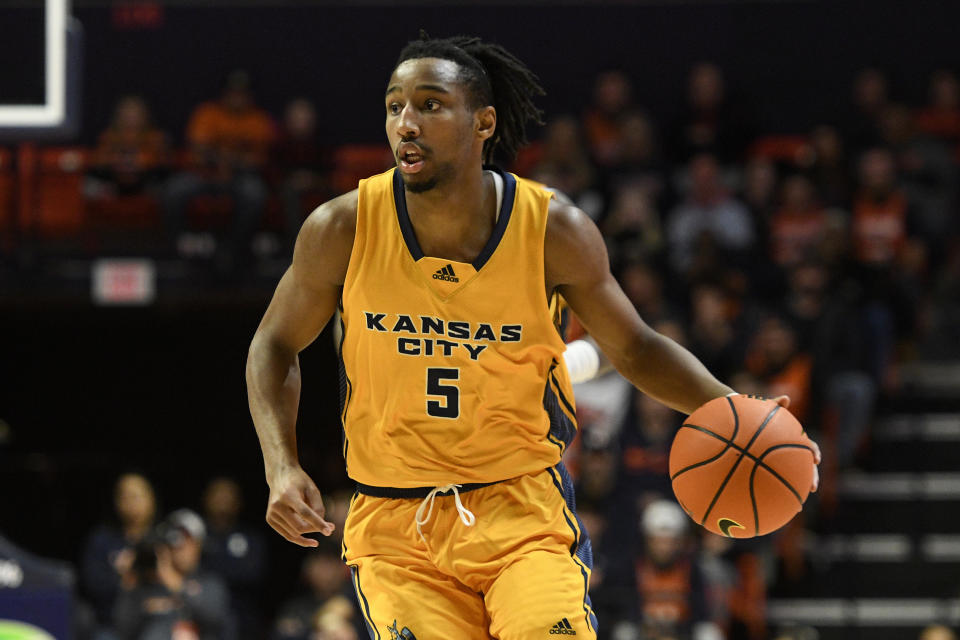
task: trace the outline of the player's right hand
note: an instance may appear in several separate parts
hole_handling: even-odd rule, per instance
[[[336,526],[324,519],[325,509],[319,489],[302,468],[293,467],[277,474],[269,481],[270,491],[266,515],[266,520],[269,525],[288,541],[303,547],[315,547],[319,544],[317,540],[306,537],[302,534],[318,532],[326,536],[331,535]]]

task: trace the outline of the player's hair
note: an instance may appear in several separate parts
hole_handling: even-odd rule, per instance
[[[395,68],[408,59],[432,57],[454,61],[460,68],[460,81],[465,85],[476,108],[492,104],[497,114],[497,125],[494,134],[484,142],[483,155],[484,162],[492,162],[495,150],[511,160],[527,141],[525,127],[528,120],[543,125],[543,112],[534,105],[533,97],[546,95],[536,75],[512,54],[498,44],[484,42],[478,37],[461,36],[439,39],[431,38],[421,29],[420,39],[409,42],[400,53]]]

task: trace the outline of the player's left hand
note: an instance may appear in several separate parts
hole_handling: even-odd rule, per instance
[[[808,437],[811,444],[814,461],[813,477],[810,492],[813,493],[817,491],[819,486],[819,473],[818,466],[821,462],[822,458],[820,449],[817,443]],[[789,396],[782,395],[772,399],[784,408],[789,409],[790,400]]]

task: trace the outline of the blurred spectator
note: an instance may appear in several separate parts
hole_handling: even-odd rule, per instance
[[[743,173],[742,200],[749,210],[755,223],[761,231],[766,229],[776,208],[778,187],[778,174],[776,166],[768,158],[758,157],[752,159],[746,163]],[[758,235],[765,236],[764,232]]]
[[[698,561],[704,576],[711,620],[725,631],[725,638],[732,639],[764,640],[767,636],[766,619],[766,592],[767,586],[760,557],[750,548],[758,546],[756,542],[737,540],[720,536],[701,529],[699,533],[701,541]]]
[[[919,637],[919,640],[957,640],[957,636],[954,631],[947,627],[942,625],[934,624],[935,625],[930,625],[923,629]]]
[[[916,125],[920,131],[948,143],[954,147],[960,143],[960,84],[955,73],[948,70],[942,69],[937,71],[931,76],[929,88],[929,102],[927,106],[918,110],[916,114]]]
[[[543,144],[543,155],[531,173],[535,178],[558,190],[568,197],[595,220],[599,216],[603,200],[595,188],[597,178],[581,133],[580,126],[576,119],[570,116],[560,116],[550,120],[546,129]]]
[[[851,110],[844,128],[845,137],[854,153],[858,153],[871,146],[876,145],[879,139],[878,124],[879,118],[889,99],[887,78],[883,72],[876,68],[867,68],[860,71],[854,79],[851,96],[852,100]]]
[[[325,507],[325,519],[335,525],[335,537],[342,536],[351,501],[354,495],[354,490],[338,490],[340,491],[327,492],[324,499]]]
[[[800,350],[796,332],[789,322],[779,315],[771,313],[759,325],[747,353],[746,364],[747,370],[762,381],[766,389],[765,396],[772,397],[787,395],[791,399],[790,410],[801,422],[805,420],[810,399],[812,364],[812,359],[810,355]]]
[[[284,230],[290,251],[306,215],[330,196],[330,187],[325,176],[331,167],[331,151],[320,144],[317,128],[317,116],[314,104],[306,98],[297,98],[287,105],[277,143],[274,149],[274,168],[279,171],[284,211]]]
[[[920,292],[920,278],[925,262],[925,247],[914,238],[916,225],[906,196],[898,186],[894,157],[887,149],[870,149],[863,155],[860,165],[860,192],[854,203],[851,233],[853,256],[859,280],[864,289],[871,339],[877,356],[874,377],[888,387],[896,387],[895,370],[891,365],[896,338],[912,332],[915,319],[916,297]]]
[[[612,448],[605,446],[596,446],[591,443],[587,443],[583,447],[578,458],[579,470],[576,487],[577,495],[582,495],[586,501],[601,502],[609,500],[617,488],[617,461]]]
[[[602,73],[598,76],[594,87],[593,102],[584,117],[584,122],[588,145],[596,163],[602,167],[612,166],[619,157],[622,144],[619,119],[632,104],[632,85],[627,75],[621,71],[611,70]]]
[[[690,307],[689,348],[709,369],[722,379],[726,379],[735,372],[743,361],[745,350],[745,332],[739,317],[740,309],[721,286],[710,282],[701,282],[690,288]]]
[[[618,280],[626,295],[645,322],[652,325],[674,316],[672,309],[663,292],[664,283],[659,271],[650,262],[643,260],[629,260],[620,270],[618,274]]]
[[[328,601],[318,612],[314,620],[315,633],[312,640],[358,640],[361,634],[369,634],[366,630],[359,631],[351,624],[350,620],[357,617],[351,601],[344,596],[337,596]]]
[[[871,362],[879,356],[872,354],[869,325],[860,290],[854,283],[847,281],[836,283],[824,264],[817,262],[805,262],[794,267],[789,274],[785,310],[798,334],[800,349],[812,354],[811,399],[808,422],[815,426],[821,423],[827,438],[821,445],[830,450],[830,463],[840,469],[848,466],[871,424],[877,382],[870,375],[876,366]]]
[[[667,169],[661,154],[654,124],[646,113],[633,108],[622,115],[619,122],[620,147],[616,160],[605,172],[604,182],[606,194],[611,194],[628,185],[634,185],[643,189],[651,201],[659,208],[668,204],[670,196]]]
[[[672,495],[669,473],[669,453],[673,438],[682,421],[681,415],[639,391],[634,391],[632,405],[621,431],[621,463],[623,488],[632,495],[640,513],[645,505]]]
[[[154,490],[149,480],[139,473],[127,473],[120,476],[115,483],[113,500],[116,517],[116,523],[99,526],[90,535],[85,544],[81,562],[81,583],[94,608],[98,622],[102,625],[108,625],[111,619],[111,613],[121,585],[121,576],[129,571],[134,559],[134,549],[148,534],[153,524],[157,508]]]
[[[188,640],[233,640],[234,631],[229,611],[229,597],[225,584],[213,574],[198,573],[205,530],[201,517],[188,509],[180,509],[170,514],[154,533],[138,546],[136,559],[124,578],[129,585],[119,597],[114,610],[114,622],[118,635],[125,640],[157,640],[174,638]]]
[[[913,222],[906,195],[898,186],[895,161],[891,152],[881,148],[875,148],[865,152],[860,161],[859,174],[861,188],[853,204],[852,235],[854,260],[861,265],[874,269],[890,267],[902,257],[913,229]]]
[[[356,609],[352,588],[349,582],[347,570],[342,561],[336,544],[329,540],[322,540],[318,548],[309,552],[303,561],[301,577],[308,592],[289,601],[282,606],[274,624],[273,640],[308,640],[316,637],[318,623],[322,621],[328,626],[335,626],[334,621],[328,618],[335,617],[349,625],[356,634],[367,634],[361,617]]]
[[[722,638],[721,631],[711,622],[703,575],[691,552],[687,529],[688,518],[673,501],[661,500],[649,504],[643,514],[641,524],[644,541],[644,552],[637,560],[635,567],[638,605],[636,618],[641,630],[641,637],[647,639],[678,638],[691,638],[695,640]]]
[[[685,161],[698,154],[709,153],[717,157],[721,162],[726,163],[739,160],[751,136],[746,125],[746,121],[736,110],[728,96],[723,73],[715,63],[701,62],[692,68],[688,77],[686,101],[679,120],[675,126],[672,149],[678,161]]]
[[[826,125],[821,125],[814,128],[810,136],[810,146],[811,154],[804,168],[816,188],[817,199],[827,207],[847,206],[851,194],[850,169],[846,158],[843,141],[837,128]]]
[[[249,241],[263,215],[267,197],[267,187],[262,174],[274,136],[274,127],[269,115],[255,105],[248,74],[242,71],[234,71],[229,76],[219,100],[203,103],[192,113],[187,131],[187,139],[192,153],[190,169],[173,177],[165,188],[164,207],[168,231],[176,241],[185,229],[188,206],[195,197],[205,194],[228,195],[233,199],[235,217],[228,250],[221,252],[219,265],[227,270],[248,249]]]
[[[798,174],[786,179],[783,186],[782,206],[772,217],[770,225],[770,257],[775,264],[782,268],[787,268],[815,255],[827,229],[827,216],[817,201],[813,186],[806,177]]]
[[[691,184],[687,199],[672,211],[667,218],[666,229],[671,265],[678,273],[686,274],[701,261],[702,257],[695,254],[695,249],[703,236],[728,255],[742,254],[752,248],[755,238],[753,224],[745,206],[730,195],[721,181],[718,164],[715,157],[709,154],[701,154],[691,160],[689,169]]]
[[[621,187],[615,194],[612,208],[602,225],[603,232],[608,242],[614,261],[625,255],[633,255],[650,258],[657,258],[664,248],[664,237],[658,213],[647,189],[638,184],[628,184]]]
[[[883,110],[880,119],[881,139],[894,155],[903,191],[911,206],[918,232],[923,236],[928,246],[940,248],[953,220],[953,207],[955,203],[957,174],[952,156],[943,142],[920,135],[916,132],[911,111],[903,105],[890,105]]]
[[[93,167],[88,173],[84,191],[90,197],[104,197],[135,194],[154,189],[169,170],[170,158],[169,142],[165,133],[154,126],[147,103],[139,96],[126,96],[117,103],[110,124],[100,135],[93,161]]]
[[[262,535],[259,531],[238,521],[243,504],[240,486],[231,478],[220,477],[213,480],[208,484],[203,496],[204,511],[207,534],[204,539],[202,561],[203,569],[217,575],[224,581],[230,592],[231,608],[237,623],[239,638],[262,638],[261,592],[267,566],[266,545]]]

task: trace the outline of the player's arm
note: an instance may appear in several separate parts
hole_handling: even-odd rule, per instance
[[[308,217],[298,236],[292,264],[280,281],[249,348],[246,373],[249,406],[263,453],[266,477],[271,490],[266,519],[282,536],[302,546],[316,546],[316,541],[303,537],[302,533],[316,531],[329,535],[334,527],[323,519],[324,511],[319,491],[299,465],[296,440],[296,421],[301,386],[298,353],[317,338],[336,310],[341,294],[355,232],[357,195],[353,192],[322,205]]]
[[[604,354],[619,371],[638,388],[666,405],[688,414],[707,401],[731,393],[732,389],[716,379],[695,356],[681,346],[650,328],[640,317],[610,272],[606,248],[598,229],[586,215],[575,207],[553,201],[550,208],[545,244],[545,262],[548,286],[559,291]]]

